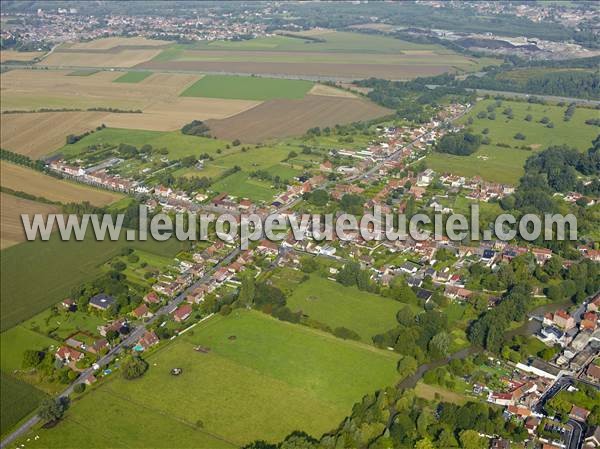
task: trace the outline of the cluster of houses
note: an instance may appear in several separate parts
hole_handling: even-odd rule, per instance
[[[560,310],[544,315],[541,330],[535,335],[548,346],[560,346],[561,352],[553,363],[558,367],[568,369],[572,372],[578,372],[589,363],[592,358],[600,351],[600,318],[598,313],[600,308],[600,295],[582,305],[572,314],[564,310]]]

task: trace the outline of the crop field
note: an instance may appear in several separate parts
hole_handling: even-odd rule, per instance
[[[0,284],[0,299],[2,310],[0,329],[3,331],[39,313],[48,307],[61,301],[68,296],[72,288],[97,277],[102,273],[102,265],[126,246],[167,257],[174,257],[182,248],[182,243],[172,239],[166,242],[146,241],[125,241],[124,237],[115,242],[107,240],[97,242],[90,233],[82,242],[73,240],[63,241],[54,233],[46,243],[38,240],[19,244],[3,250],[0,262],[3,277],[12,281]]]
[[[117,47],[159,47],[171,44],[170,41],[150,39],[138,36],[136,37],[113,37],[97,39],[92,41],[63,44],[62,48],[85,50],[108,50]]]
[[[60,207],[28,200],[4,193],[0,193],[0,223],[1,227],[0,234],[0,249],[4,249],[10,246],[12,246],[25,240],[25,236],[20,215],[21,214],[41,214],[45,217],[50,213],[60,213]]]
[[[150,369],[142,378],[131,382],[116,378],[75,403],[68,411],[65,420],[53,429],[39,431],[40,440],[30,447],[96,447],[103,441],[128,441],[130,447],[146,447],[156,435],[169,429],[175,438],[180,438],[172,428],[172,423],[187,428],[188,439],[182,445],[170,440],[173,446],[213,448],[197,439],[208,436],[239,446],[258,438],[273,441],[280,439],[294,430],[302,429],[316,436],[336,427],[354,403],[367,393],[394,383],[397,376],[395,368],[397,356],[360,343],[340,340],[330,335],[307,328],[275,320],[258,312],[237,310],[227,317],[214,317],[148,358]],[[110,422],[116,412],[121,418],[122,426],[109,425],[101,432],[86,433],[87,440],[83,443],[78,428],[90,422]],[[135,424],[143,418],[157,424],[144,436]],[[175,378],[169,373],[172,367],[182,368],[183,373]],[[211,349],[207,354],[193,351],[197,344]]]
[[[52,201],[58,201],[64,203],[89,201],[92,204],[98,206],[104,206],[120,199],[123,195],[116,193],[85,186],[77,183],[61,180],[31,169],[9,163],[3,162],[0,163],[1,179],[2,186],[9,188],[15,191],[22,191],[35,196],[46,198]]]
[[[278,98],[298,99],[303,98],[308,91],[314,86],[312,82],[301,80],[294,80],[275,78],[251,77],[219,75],[206,75],[185,90],[181,95],[185,97],[202,97],[251,100],[266,100]]]
[[[239,139],[244,142],[263,142],[269,139],[299,135],[316,126],[323,127],[371,119],[389,114],[390,110],[363,99],[358,99],[307,95],[305,98],[299,100],[279,99],[267,101],[249,110],[226,119],[218,120],[208,120],[207,123],[211,130],[211,134],[223,139],[230,140]]]
[[[143,72],[138,71],[134,72],[128,72],[113,81],[113,82],[130,83],[137,83],[143,80],[152,75],[152,72]]]
[[[477,114],[484,110],[488,114],[487,107],[494,104],[495,100],[484,100],[476,104],[470,114],[462,119],[463,124],[471,117],[474,122],[469,126],[476,134],[481,134],[487,127],[491,145],[483,145],[474,154],[463,156],[435,153],[430,154],[426,160],[429,167],[440,173],[448,172],[464,176],[479,176],[489,181],[516,185],[524,172],[525,161],[532,155],[532,151],[542,150],[552,145],[567,145],[583,151],[587,150],[598,133],[597,128],[584,123],[587,119],[597,117],[597,111],[579,106],[570,121],[563,121],[565,107],[550,105],[530,104],[525,102],[505,101],[495,109],[496,118],[492,121],[488,118],[477,118]],[[507,108],[511,108],[515,117],[511,121],[502,113]],[[540,122],[546,116],[554,125],[553,129]],[[514,140],[515,133],[523,133],[525,140]],[[532,121],[524,120],[527,115],[531,115]],[[510,145],[509,148],[497,145]],[[521,149],[522,145],[529,149]]]
[[[27,62],[42,56],[45,52],[24,52],[9,50],[0,50],[0,62],[3,63],[9,61]]]
[[[0,434],[3,435],[6,433],[22,419],[38,407],[39,404],[45,396],[43,392],[30,385],[2,372],[0,375],[0,394],[2,398],[0,409]]]
[[[79,134],[91,130],[104,123],[104,119],[111,114],[104,112],[41,112],[39,113],[27,113],[3,114],[1,122],[0,145],[5,149],[29,156],[33,159],[38,159],[51,153],[64,145],[66,136],[70,134]]]
[[[108,50],[90,50],[58,48],[51,54],[46,57],[36,65],[43,66],[78,67],[119,68],[128,68],[152,59],[161,52],[161,48],[136,48],[134,49],[126,47],[121,48],[115,47]]]
[[[373,336],[391,329],[397,325],[396,313],[405,305],[397,301],[359,290],[355,287],[346,287],[318,276],[312,275],[309,280],[302,282],[293,289],[293,293],[287,299],[287,305],[294,311],[301,311],[310,318],[326,324],[333,329],[337,327],[345,327],[354,331],[360,335],[362,341],[370,343]]]
[[[0,75],[3,90],[1,110],[38,110],[42,108],[76,108],[80,109],[97,108],[114,108],[128,111],[133,110],[140,110],[144,113],[116,113],[106,114],[101,122],[111,127],[159,130],[165,131],[178,129],[193,120],[222,119],[247,110],[259,104],[257,101],[202,98],[179,97],[180,93],[200,78],[196,74],[172,74],[158,73],[136,83],[118,83],[112,82],[124,74],[117,72],[101,71],[88,76],[66,76],[71,72],[59,70],[38,71],[30,70],[13,70]],[[70,126],[65,123],[61,128]]]
[[[358,96],[353,93],[346,90],[339,89],[323,84],[315,83],[308,93],[311,95],[316,95],[336,97],[351,98],[355,98]]]
[[[139,67],[159,69],[168,67],[189,70],[251,74],[272,74],[355,79],[373,77],[404,79],[427,75],[433,75],[449,71],[473,71],[497,61],[490,58],[468,58],[436,45],[415,44],[384,36],[368,35],[355,33],[315,30],[309,33],[311,37],[325,40],[320,42],[304,40],[298,32],[297,37],[279,36],[260,38],[242,42],[220,41],[197,43],[190,45],[175,45],[166,49],[151,61],[143,63]]]

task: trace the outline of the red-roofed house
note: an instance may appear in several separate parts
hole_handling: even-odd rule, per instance
[[[156,292],[150,292],[143,298],[144,302],[151,304],[156,304],[160,303],[160,298]]]
[[[80,360],[84,357],[83,353],[76,350],[67,346],[61,346],[55,354],[55,357],[65,363],[75,362]]]
[[[192,307],[188,304],[184,304],[174,311],[173,314],[174,320],[178,322],[182,322],[186,320],[191,315],[192,311]]]
[[[143,336],[139,339],[138,344],[144,348],[145,349],[146,349],[159,343],[160,341],[154,331],[146,331]]]
[[[153,316],[153,313],[151,312],[146,304],[142,304],[136,308],[131,312],[134,317],[139,319],[142,318],[149,318]]]
[[[585,422],[590,413],[591,412],[583,408],[573,405],[569,415],[572,419]]]

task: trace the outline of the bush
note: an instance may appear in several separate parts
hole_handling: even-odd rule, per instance
[[[148,368],[148,364],[140,357],[136,355],[132,355],[125,360],[122,365],[122,374],[125,379],[130,380],[135,379],[141,377],[145,373]]]
[[[343,327],[338,327],[334,329],[333,333],[336,337],[344,339],[355,340],[360,340],[360,336],[357,333],[350,329]]]
[[[80,394],[84,392],[86,388],[86,384],[84,383],[77,383],[73,388],[74,392]]]
[[[519,140],[525,140],[526,138],[527,137],[523,134],[519,132],[514,135],[514,139]]]

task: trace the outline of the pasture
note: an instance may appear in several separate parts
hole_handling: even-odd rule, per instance
[[[101,419],[110,422],[118,415],[120,424],[108,426],[102,433],[90,432],[87,441],[78,447],[95,447],[106,437],[111,441],[130,441],[132,433],[138,438],[135,442],[136,447],[148,446],[156,435],[176,422],[190,430],[187,444],[197,441],[194,447],[205,447],[196,440],[206,434],[238,446],[258,438],[273,441],[279,440],[294,430],[302,429],[316,437],[336,427],[354,403],[367,393],[394,383],[397,376],[395,368],[397,356],[360,343],[340,340],[328,334],[277,320],[255,311],[236,310],[227,317],[218,316],[210,319],[148,358],[150,369],[142,378],[129,382],[116,378],[80,400],[68,411],[65,420],[53,429],[41,431],[39,445],[45,444],[54,447],[67,447],[78,437],[74,425],[97,421],[96,416],[102,415]],[[143,417],[157,424],[145,437],[133,424]],[[207,354],[193,351],[198,344],[211,349]],[[169,374],[172,367],[182,368],[183,373],[176,377]]]
[[[167,257],[174,257],[182,248],[182,243],[172,239],[165,242],[147,241],[125,241],[124,237],[114,242],[106,240],[96,241],[90,233],[83,241],[63,241],[54,233],[49,240],[45,242],[38,240],[19,244],[3,250],[0,265],[3,278],[11,281],[0,284],[0,299],[2,310],[0,329],[3,331],[39,313],[48,307],[61,301],[69,295],[72,288],[96,278],[102,273],[101,266],[108,260],[118,254],[120,250],[126,247],[137,249]]]
[[[427,156],[427,165],[439,173],[447,172],[469,177],[480,176],[488,181],[516,185],[524,172],[524,164],[533,151],[539,151],[553,145],[567,145],[585,152],[591,145],[592,141],[597,135],[597,128],[585,124],[585,120],[596,117],[598,111],[588,108],[578,107],[570,121],[564,121],[564,113],[567,106],[532,104],[525,102],[502,100],[501,105],[494,109],[495,119],[488,118],[490,112],[486,109],[495,105],[495,100],[482,100],[475,105],[471,112],[459,121],[472,129],[474,133],[484,135],[483,130],[488,129],[487,137],[491,140],[490,145],[481,145],[478,151],[468,156],[457,156],[448,154],[434,153]],[[554,125],[551,129],[541,122],[545,116]],[[511,108],[514,118],[510,120],[504,112],[507,108]],[[518,140],[513,137],[519,132],[525,136],[525,140]],[[486,117],[481,119],[476,115],[484,113]],[[532,116],[530,121],[524,120],[528,115]],[[469,119],[473,120],[472,124],[468,124]]]
[[[21,214],[42,214],[45,218],[50,213],[61,213],[60,207],[34,201],[28,200],[4,193],[0,193],[0,249],[4,249],[26,240],[21,219]]]
[[[205,75],[184,91],[180,96],[187,97],[202,97],[251,100],[266,100],[278,98],[298,99],[303,98],[308,91],[312,88],[313,84],[309,81],[274,78],[253,77],[221,75]]]
[[[292,293],[287,299],[287,305],[294,311],[300,311],[311,319],[327,324],[330,328],[345,327],[354,331],[360,335],[362,341],[370,343],[373,336],[391,329],[397,325],[396,313],[405,305],[397,301],[374,294],[358,290],[356,287],[347,287],[313,274],[309,280],[300,283],[293,289]]]
[[[5,162],[0,162],[1,181],[1,185],[16,191],[21,191],[39,197],[45,198],[52,201],[58,201],[62,203],[79,203],[87,201],[96,206],[104,206],[121,199],[123,195],[113,192],[94,188],[81,184],[58,179],[29,168]]]
[[[166,49],[152,60],[139,65],[138,67],[160,69],[166,67],[209,72],[222,72],[252,74],[273,74],[318,77],[358,79],[372,77],[403,79],[419,76],[439,74],[448,71],[474,71],[486,65],[493,64],[496,60],[489,58],[478,59],[465,57],[437,45],[415,44],[384,36],[322,30],[310,31],[310,37],[323,40],[318,41],[303,39],[301,33],[292,36],[273,36],[254,39],[241,42],[225,41],[202,42],[189,45],[175,45]]]
[[[564,121],[564,113],[568,105],[563,106],[535,104],[531,104],[526,102],[502,100],[500,106],[495,108],[494,112],[496,116],[495,120],[476,117],[481,111],[489,115],[487,108],[495,105],[495,100],[490,99],[478,102],[467,116],[463,117],[460,122],[465,124],[469,118],[473,118],[473,124],[469,125],[475,133],[481,134],[486,127],[489,131],[488,136],[493,144],[507,144],[513,147],[528,146],[535,150],[540,150],[552,145],[567,145],[584,151],[591,147],[592,140],[598,135],[597,127],[586,125],[585,120],[598,117],[598,111],[590,108],[578,107],[570,121]],[[503,113],[508,107],[512,110],[514,118],[510,119]],[[550,129],[541,121],[545,116],[554,126]],[[513,138],[517,132],[525,135],[525,140],[517,140]],[[524,120],[529,114],[531,117],[531,121]]]
[[[88,76],[66,76],[71,72],[60,70],[13,70],[0,75],[2,86],[2,110],[20,110],[33,111],[42,108],[67,109],[114,108],[124,111],[141,110],[143,113],[109,113],[102,117],[100,123],[113,127],[168,131],[178,129],[193,120],[222,119],[249,109],[260,103],[256,101],[206,98],[179,97],[180,93],[199,79],[199,75],[190,74],[156,73],[141,81],[133,83],[112,82],[123,74],[118,72],[100,71]],[[65,121],[56,132],[71,126]],[[62,134],[63,138],[70,133],[65,130]],[[21,132],[27,132],[26,128]]]
[[[37,408],[39,404],[45,396],[43,392],[30,385],[2,372],[0,375],[0,394],[2,398],[0,406],[0,435],[4,435],[24,418]]]
[[[127,73],[115,79],[113,82],[128,83],[137,83],[142,81],[152,75],[152,72],[144,71],[132,71]]]
[[[239,139],[244,142],[263,142],[270,139],[300,135],[305,133],[309,129],[316,126],[324,127],[372,119],[390,114],[391,110],[384,108],[364,99],[335,97],[312,95],[308,95],[300,100],[283,99],[269,100],[251,109],[226,119],[216,120],[208,120],[207,123],[211,130],[211,134],[223,139],[230,140]]]

